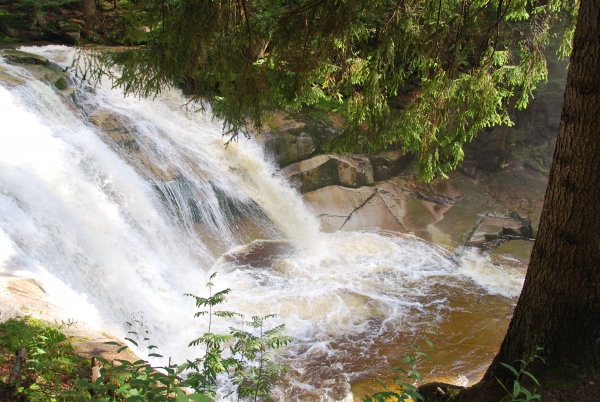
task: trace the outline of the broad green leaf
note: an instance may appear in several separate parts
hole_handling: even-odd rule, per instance
[[[538,381],[535,377],[535,376],[530,373],[530,372],[523,370],[521,370],[521,373],[526,375],[530,377],[539,387],[540,385]]]
[[[511,371],[515,376],[516,378],[519,375],[516,369],[510,365],[509,365],[505,363],[499,363]]]

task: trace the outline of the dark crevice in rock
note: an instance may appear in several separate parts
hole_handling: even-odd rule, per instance
[[[494,201],[496,203],[512,213],[516,213],[503,202],[497,197],[491,193],[481,186],[476,183],[474,183],[482,192],[491,197]]]
[[[365,206],[369,201],[377,195],[379,195],[377,191],[376,191],[371,195],[360,205],[350,212],[347,217],[343,224],[342,224],[339,229],[340,231],[351,218],[354,213],[358,210]]]
[[[348,216],[344,215],[340,215],[324,214],[319,214],[321,215],[317,215],[317,218],[325,217],[340,218],[345,218]]]
[[[393,214],[390,208],[391,208],[397,204],[395,204],[392,206],[388,205],[388,204],[385,197],[381,197],[381,195],[380,196],[380,197],[383,201],[388,211],[395,219],[402,228],[408,232],[410,231],[402,224],[402,223],[394,213]],[[390,192],[384,189],[382,190],[378,188],[380,187],[376,187],[376,194],[388,194]]]
[[[525,180],[522,176],[518,175],[517,175],[515,171],[512,171],[512,176],[517,180],[522,183],[527,187],[532,190],[535,194],[535,195],[539,197],[538,191],[532,186],[531,187],[530,183]]]
[[[485,217],[480,220],[466,237],[464,243],[466,243],[470,241],[477,230],[484,221],[485,219]]]

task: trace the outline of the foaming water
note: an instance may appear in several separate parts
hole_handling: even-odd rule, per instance
[[[153,100],[126,98],[106,83],[96,88],[81,86],[74,90],[77,106],[18,66],[2,64],[8,73],[27,78],[27,82],[8,90],[0,86],[0,272],[7,274],[34,277],[43,281],[53,301],[86,320],[111,325],[116,334],[132,313],[142,312],[155,344],[178,361],[191,355],[186,345],[206,329],[206,323],[193,317],[193,304],[182,297],[183,292],[205,295],[207,275],[216,271],[215,289],[232,288],[227,308],[249,316],[277,314],[272,325],[284,323],[296,342],[277,357],[292,367],[276,396],[284,400],[349,400],[356,390],[349,385],[387,374],[389,365],[398,364],[406,352],[401,346],[420,337],[431,319],[444,335],[438,349],[454,351],[436,356],[442,365],[428,368],[439,378],[474,378],[497,343],[478,345],[475,338],[500,333],[522,284],[523,269],[500,267],[470,249],[455,255],[413,236],[381,231],[319,233],[318,222],[296,194],[266,161],[260,147],[250,140],[224,147],[220,124],[201,113],[190,113],[182,106],[186,101],[178,91],[167,91]],[[71,63],[73,51],[65,46],[23,49],[48,57],[65,68]],[[226,331],[232,322],[214,322],[214,327]]]
[[[524,282],[525,270],[526,267],[515,260],[513,265],[497,265],[492,263],[490,258],[474,248],[462,250],[459,261],[461,269],[461,273],[465,276],[472,279],[476,283],[486,289],[489,294],[495,294],[510,298],[516,298],[520,293]]]
[[[274,323],[284,323],[297,340],[281,357],[292,369],[283,387],[293,388],[301,400],[343,400],[351,389],[350,384],[358,384],[352,390],[359,395],[379,390],[374,378],[391,376],[389,368],[400,365],[402,358],[412,351],[406,345],[428,336],[424,331],[431,325],[441,334],[432,339],[440,353],[434,353],[434,364],[422,364],[423,373],[431,373],[428,378],[463,384],[477,379],[495,353],[505,331],[514,303],[513,295],[520,280],[495,283],[496,276],[509,274],[504,268],[493,265],[489,259],[471,250],[461,250],[458,256],[413,236],[391,232],[339,232],[323,236],[323,253],[298,253],[290,242],[257,241],[234,249],[222,256],[212,268],[219,273],[215,282],[217,288],[232,287],[230,305],[241,311],[251,311],[261,315],[275,313],[280,317]],[[520,271],[509,272],[518,276]]]

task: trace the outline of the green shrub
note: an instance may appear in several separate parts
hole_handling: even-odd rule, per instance
[[[26,351],[26,360],[17,377],[10,383],[8,374],[0,377],[0,386],[6,392],[12,393],[14,397],[34,401],[43,401],[59,399],[64,400],[76,397],[83,392],[73,388],[75,379],[86,373],[86,367],[87,363],[75,354],[70,338],[63,333],[72,323],[55,324],[51,325],[28,316],[8,320],[0,325],[0,366],[8,368],[11,372],[15,362],[15,356],[20,347],[24,347]]]

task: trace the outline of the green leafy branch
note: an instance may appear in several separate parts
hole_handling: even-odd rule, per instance
[[[534,400],[540,400],[541,395],[530,391],[522,385],[523,379],[527,378],[533,381],[537,387],[536,388],[540,387],[540,383],[533,374],[525,369],[537,359],[541,360],[542,362],[546,363],[544,359],[536,353],[524,359],[519,359],[515,361],[519,364],[519,371],[511,365],[504,363],[499,363],[509,370],[515,377],[512,392],[498,379],[497,380],[507,393],[508,394],[502,401],[521,402],[528,402]],[[543,347],[536,347],[536,352],[542,351]]]

